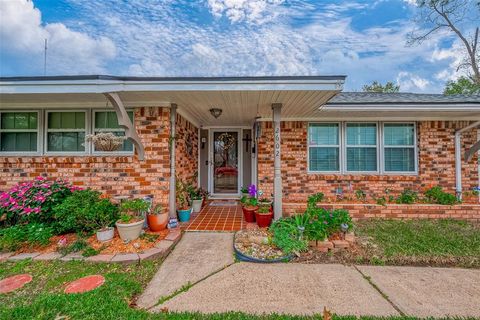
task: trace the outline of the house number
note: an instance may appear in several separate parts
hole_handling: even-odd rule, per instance
[[[276,157],[280,156],[280,128],[277,127],[275,130],[275,155]]]

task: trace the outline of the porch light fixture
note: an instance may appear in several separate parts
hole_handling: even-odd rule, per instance
[[[218,108],[211,108],[209,111],[213,117],[217,118],[215,119],[219,118],[223,111],[222,109]]]

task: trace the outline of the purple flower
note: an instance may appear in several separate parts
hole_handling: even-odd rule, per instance
[[[251,184],[248,189],[248,192],[251,197],[256,197],[257,193],[257,189],[255,185],[253,184]]]

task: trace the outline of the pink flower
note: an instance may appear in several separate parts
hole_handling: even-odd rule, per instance
[[[45,178],[41,176],[38,176],[34,179],[37,181],[41,181],[45,180]]]

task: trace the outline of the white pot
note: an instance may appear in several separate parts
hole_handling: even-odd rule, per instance
[[[137,222],[131,223],[122,223],[116,222],[116,226],[118,230],[120,238],[124,241],[131,241],[136,239],[140,236],[145,220],[145,219],[142,220]]]
[[[197,213],[201,211],[203,200],[204,199],[199,199],[201,200],[192,200],[192,206],[193,212]]]
[[[110,241],[114,236],[114,228],[112,227],[107,227],[107,228],[100,230],[99,229],[96,233],[96,236],[98,241],[103,242]]]

